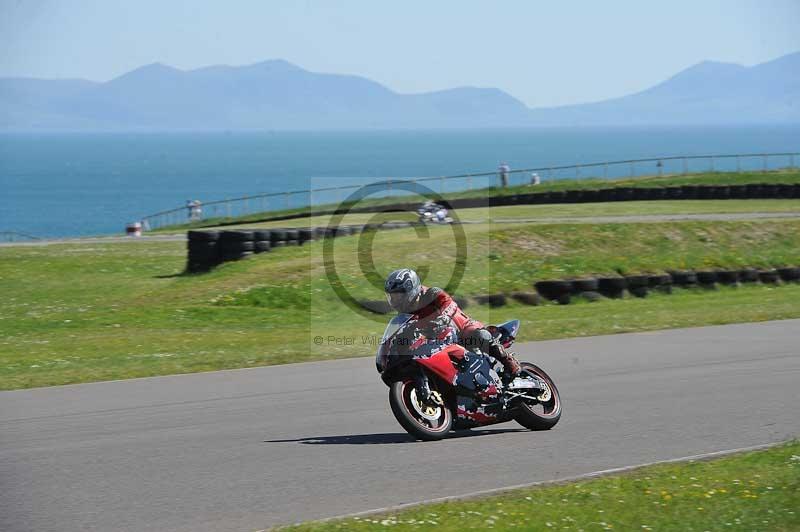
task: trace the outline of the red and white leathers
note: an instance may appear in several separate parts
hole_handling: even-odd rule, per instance
[[[500,361],[510,375],[516,375],[520,370],[520,366],[512,354],[508,353],[494,338],[482,322],[473,319],[466,315],[453,298],[441,288],[422,286],[422,290],[419,296],[412,314],[419,322],[418,328],[430,340],[438,339],[442,340],[454,332],[465,347],[476,346],[482,351]]]
[[[442,331],[440,329],[447,326],[452,326],[460,338],[470,335],[474,330],[484,328],[484,324],[467,316],[452,297],[441,288],[433,287],[427,287],[423,285],[415,310],[411,313],[424,324],[429,324],[439,335]]]

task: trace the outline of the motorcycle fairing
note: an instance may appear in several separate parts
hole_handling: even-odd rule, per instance
[[[489,372],[490,365],[485,356],[475,353],[469,351],[465,351],[464,355],[457,363],[459,371],[458,376],[454,384],[464,391],[468,394],[472,394],[479,390],[487,388],[493,380]]]
[[[456,428],[466,428],[505,421],[506,417],[503,416],[504,408],[501,402],[490,404],[480,404],[472,398],[464,396],[458,396],[456,402],[456,417],[455,424]]]
[[[453,360],[458,360],[463,358],[466,352],[464,348],[457,344],[450,344],[445,346],[439,351],[429,357],[423,358],[415,358],[416,362],[428,369],[448,383],[455,385],[459,373],[453,363]]]
[[[497,325],[491,325],[487,327],[490,332],[504,348],[510,347],[517,335],[520,325],[520,320],[510,320],[510,321]]]

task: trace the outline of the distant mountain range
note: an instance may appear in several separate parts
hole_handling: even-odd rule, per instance
[[[78,80],[46,80],[26,78],[0,78],[0,131],[133,131],[446,128],[631,125],[760,124],[800,123],[800,52],[752,67],[716,62],[702,62],[645,91],[596,103],[531,109],[500,89],[467,87],[417,94],[400,94],[364,77],[310,72],[280,59],[240,67],[216,66],[184,71],[157,63],[144,66],[105,83]]]

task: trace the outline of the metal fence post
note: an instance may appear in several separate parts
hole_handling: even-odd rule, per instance
[[[580,165],[576,165],[576,173],[575,171],[576,176],[575,178],[576,180],[580,178]]]
[[[763,162],[763,170],[766,171],[767,169],[767,158],[768,156],[766,154],[762,156]]]
[[[226,203],[227,217],[230,218],[231,216],[231,203],[229,199]]]
[[[468,190],[471,191],[472,189],[472,176],[470,175],[467,176]]]
[[[630,165],[630,177],[634,177],[635,173],[635,163],[631,162]]]
[[[715,173],[715,163],[713,155],[711,158],[710,156],[710,166],[712,174],[714,171]]]
[[[608,162],[604,163],[604,179],[607,179],[608,177]]]

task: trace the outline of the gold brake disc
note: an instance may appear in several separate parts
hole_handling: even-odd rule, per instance
[[[415,389],[411,390],[410,397],[412,405],[418,414],[429,421],[437,421],[441,415],[440,407],[421,403],[418,398]],[[441,396],[436,392],[431,392],[434,396],[436,400],[441,401]]]

